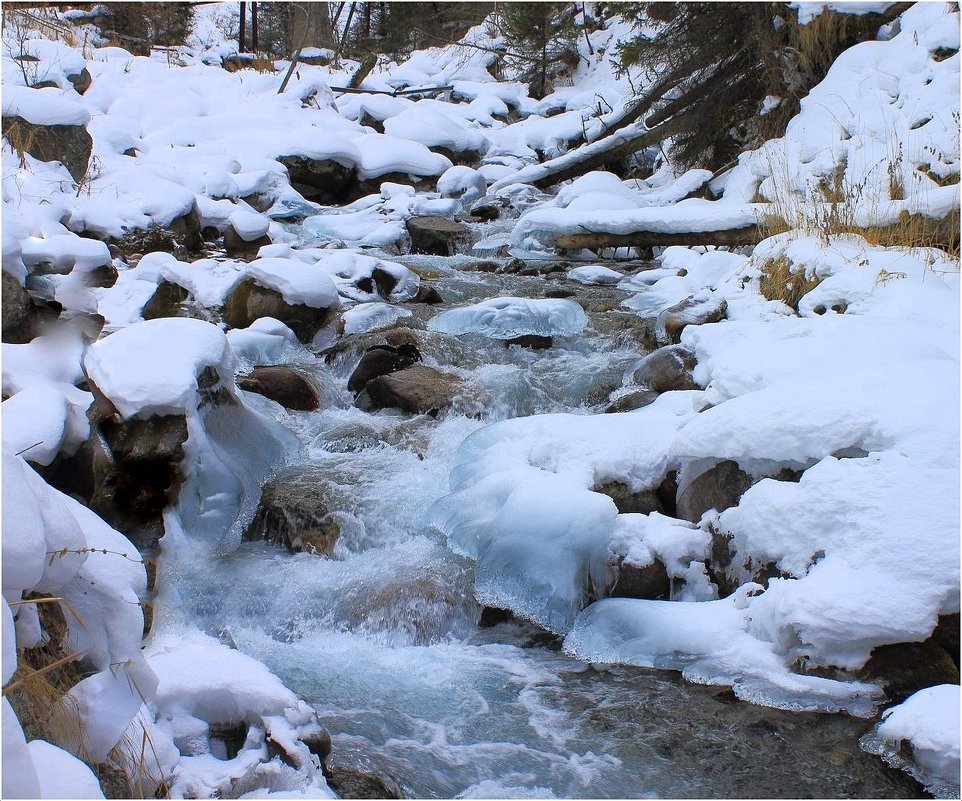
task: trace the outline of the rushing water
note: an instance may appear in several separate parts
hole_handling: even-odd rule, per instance
[[[321,411],[283,416],[304,441],[303,476],[323,484],[335,499],[342,534],[333,558],[289,554],[266,544],[246,544],[226,559],[172,562],[164,579],[177,589],[182,621],[222,636],[262,661],[314,705],[333,736],[334,758],[390,777],[406,795],[420,797],[769,797],[913,796],[918,785],[857,748],[868,722],[837,715],[785,713],[737,702],[726,688],[692,686],[671,673],[631,668],[594,669],[561,654],[555,639],[515,620],[479,627],[481,611],[472,594],[472,565],[421,531],[421,514],[446,491],[454,451],[466,435],[493,419],[557,411],[598,413],[628,364],[643,353],[628,331],[602,322],[620,297],[616,290],[579,290],[596,311],[586,332],[543,352],[482,342],[438,342],[435,359],[468,380],[468,391],[455,410],[435,419],[382,411],[372,415],[354,408],[345,383],[361,352],[360,346],[313,366],[327,402]],[[430,277],[447,301],[457,305],[503,294],[539,297],[561,282],[457,270],[465,259],[399,258]],[[434,310],[421,306],[422,323]]]

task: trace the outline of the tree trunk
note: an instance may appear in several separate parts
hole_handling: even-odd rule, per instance
[[[291,4],[291,39],[290,46],[292,50],[307,47],[333,48],[333,39],[328,6],[327,2],[295,2]]]

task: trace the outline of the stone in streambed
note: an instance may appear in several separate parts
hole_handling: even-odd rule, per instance
[[[417,347],[410,343],[405,342],[397,345],[385,344],[377,345],[367,349],[349,379],[348,384],[348,390],[356,394],[364,390],[370,381],[382,376],[399,371],[411,366],[421,360],[421,355]]]
[[[319,398],[316,390],[309,379],[297,370],[286,365],[256,367],[249,375],[237,377],[237,385],[242,389],[262,395],[280,404],[286,408],[299,411],[312,411],[319,408]]]
[[[463,382],[457,377],[419,363],[400,371],[381,376],[369,381],[357,401],[358,407],[370,410],[385,408],[395,408],[412,413],[435,413],[450,406]]]

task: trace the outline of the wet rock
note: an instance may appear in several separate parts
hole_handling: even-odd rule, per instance
[[[305,471],[300,468],[284,468],[263,485],[261,497],[255,516],[243,535],[245,541],[265,541],[285,547],[293,553],[304,552],[326,555],[331,553],[341,533],[340,523],[334,513],[339,505],[334,486],[315,471]]]
[[[495,273],[499,271],[499,266],[496,262],[486,261],[479,261],[477,262],[470,263],[461,267],[462,271]]]
[[[737,505],[742,495],[754,482],[751,476],[739,468],[737,462],[726,460],[715,465],[699,475],[686,486],[677,496],[677,517],[692,523],[698,523],[704,513],[710,509],[720,512]]]
[[[861,680],[880,682],[888,698],[895,703],[901,702],[919,689],[944,684],[958,684],[960,680],[959,669],[950,655],[933,637],[921,643],[903,643],[881,646],[874,649],[868,662],[858,674]]]
[[[196,202],[191,209],[184,214],[172,220],[168,226],[175,236],[178,243],[190,253],[196,254],[203,250],[204,244],[202,233],[201,218]]]
[[[229,225],[225,231],[223,241],[223,245],[227,255],[233,257],[250,258],[255,256],[261,247],[272,244],[270,237],[267,235],[263,235],[252,240],[246,240],[236,231],[232,225]]]
[[[671,345],[657,349],[641,360],[633,372],[631,378],[633,383],[660,393],[675,390],[690,390],[699,389],[692,376],[696,361],[694,353],[683,345]]]
[[[208,732],[208,739],[212,753],[222,750],[227,759],[234,759],[243,747],[248,735],[248,725],[242,721],[224,723],[210,724]]]
[[[641,408],[651,404],[657,399],[659,393],[653,390],[646,389],[642,389],[618,396],[616,399],[612,400],[605,409],[605,413],[615,413],[626,412]]]
[[[504,341],[506,347],[514,345],[531,349],[547,349],[552,347],[554,339],[550,336],[532,335],[524,335]]]
[[[299,411],[312,411],[319,408],[319,398],[316,390],[310,380],[296,369],[286,366],[265,366],[255,368],[251,374],[237,377],[237,385],[242,389],[262,395],[277,402],[286,408]]]
[[[187,439],[186,418],[182,415],[167,415],[122,421],[113,417],[97,420],[97,429],[102,439],[95,435],[80,453],[88,460],[93,489],[90,499],[90,508],[123,533],[140,549],[152,549],[164,532],[162,517],[163,509],[175,501],[184,478],[180,464],[184,456],[183,446]],[[90,414],[93,423],[97,416],[96,403]]]
[[[622,560],[616,565],[617,577],[614,585],[609,592],[609,596],[654,600],[670,597],[671,583],[665,567],[657,558],[651,564],[642,566],[628,563]]]
[[[92,148],[92,138],[83,125],[35,125],[19,117],[3,117],[2,124],[4,137],[16,147],[20,147],[36,159],[46,162],[57,161],[64,165],[76,183],[80,183],[86,174]]]
[[[162,279],[158,285],[154,294],[144,306],[141,315],[145,320],[174,317],[186,317],[182,304],[190,297],[189,291],[178,284]]]
[[[326,159],[319,160],[300,155],[287,155],[277,159],[288,171],[292,185],[308,200],[327,202],[336,202],[344,200],[348,195],[357,176],[354,167],[347,167],[334,160]]]
[[[513,258],[497,271],[507,274],[516,274],[525,269],[527,265],[521,258]]]
[[[471,236],[469,229],[462,224],[438,217],[423,216],[409,218],[406,224],[407,230],[411,238],[411,253],[428,255],[449,256],[455,255],[460,248],[470,244]]]
[[[70,82],[77,93],[83,95],[92,84],[92,77],[86,66],[80,72],[66,76],[68,81]]]
[[[348,384],[348,390],[356,394],[361,392],[370,381],[379,377],[402,370],[413,365],[421,359],[421,354],[416,346],[408,342],[403,342],[396,345],[389,344],[379,345],[367,349],[349,379]]]
[[[696,325],[719,322],[725,318],[727,311],[727,300],[716,301],[711,299],[707,301],[698,301],[693,298],[688,298],[660,313],[657,319],[657,330],[660,338],[663,342],[676,343],[680,341],[681,332],[689,325]]]
[[[320,728],[316,733],[304,735],[301,739],[308,748],[310,752],[319,758],[322,764],[326,762],[332,751],[332,739],[330,734],[326,729]]]
[[[555,289],[549,289],[545,291],[545,297],[562,299],[575,297],[578,294],[573,290],[561,288],[557,288]]]
[[[327,321],[330,315],[330,309],[318,309],[302,304],[289,304],[278,291],[260,285],[253,278],[248,278],[238,284],[230,294],[223,308],[223,319],[233,328],[246,328],[256,320],[265,317],[272,317],[286,324],[296,335],[301,342],[309,343],[317,332]]]
[[[490,197],[485,197],[478,201],[470,207],[469,214],[483,221],[492,221],[500,218],[502,211],[502,207],[499,201]]]
[[[0,288],[0,302],[2,302],[2,341],[7,343],[22,344],[30,342],[33,335],[35,311],[33,303],[30,296],[24,287],[16,277],[4,270],[2,270],[2,288]]]
[[[718,589],[719,597],[723,598],[728,596],[736,590],[740,584],[739,579],[732,567],[734,556],[731,543],[733,538],[730,533],[718,531],[712,528],[708,560],[706,562],[706,571],[710,581],[715,584]]]
[[[327,777],[327,781],[341,799],[400,799],[404,797],[400,789],[393,780],[353,766],[337,763],[330,766]]]
[[[443,298],[436,288],[425,284],[421,283],[417,293],[409,302],[416,303],[420,303],[432,305],[439,304],[444,302]]]
[[[435,413],[449,406],[462,385],[462,381],[458,377],[418,363],[402,370],[378,377],[368,382],[358,399],[357,404],[360,408],[375,410],[381,408],[395,408],[412,413]]]
[[[604,494],[611,498],[620,513],[633,513],[648,514],[655,511],[663,511],[655,490],[642,490],[634,493],[624,482],[610,481],[592,487],[592,491]]]
[[[960,663],[960,613],[940,616],[932,636],[935,641],[947,651],[958,668]]]

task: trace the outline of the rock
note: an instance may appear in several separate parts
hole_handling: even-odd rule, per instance
[[[329,309],[318,309],[302,304],[290,304],[283,297],[279,291],[259,285],[253,278],[248,278],[239,283],[229,295],[223,309],[223,319],[233,328],[246,328],[256,320],[265,317],[272,317],[281,321],[294,331],[300,341],[308,344],[320,328],[328,321],[330,314]]]
[[[661,312],[658,316],[656,325],[659,338],[664,342],[679,343],[682,330],[689,325],[696,325],[719,322],[725,318],[727,311],[727,300],[717,301],[710,299],[706,301],[698,301],[693,298],[688,298]]]
[[[373,772],[365,771],[357,767],[336,763],[329,768],[327,778],[328,782],[341,799],[400,799],[404,797],[402,793],[395,783],[389,779],[385,779]]]
[[[665,567],[657,558],[650,565],[640,566],[626,563],[622,560],[616,566],[617,576],[615,584],[609,592],[609,596],[655,600],[670,597],[671,583]]]
[[[175,218],[170,222],[168,227],[174,234],[178,243],[184,247],[189,253],[198,253],[204,248],[200,212],[195,202],[191,209],[183,215]]]
[[[500,205],[487,199],[483,199],[473,205],[470,209],[470,215],[484,221],[492,221],[500,218],[501,214],[501,209]]]
[[[324,202],[339,202],[347,197],[356,178],[355,168],[345,166],[334,160],[328,159],[319,160],[300,155],[287,155],[277,159],[288,171],[292,185],[308,200],[318,200]]]
[[[438,290],[434,287],[421,283],[417,293],[409,302],[416,303],[422,303],[432,305],[443,303],[444,301]]]
[[[187,317],[181,305],[190,297],[190,292],[178,284],[162,279],[158,285],[154,294],[144,306],[140,315],[146,320],[173,317]]]
[[[734,556],[731,544],[733,538],[731,534],[715,530],[712,526],[711,531],[711,540],[708,559],[706,563],[706,571],[710,581],[716,585],[720,599],[732,594],[740,585],[739,578],[732,567]]]
[[[340,506],[332,484],[316,471],[306,471],[301,467],[289,467],[279,471],[264,484],[259,504],[255,516],[243,535],[244,541],[258,541],[262,540],[284,546],[293,553],[306,552],[322,555],[330,554],[340,536],[340,524],[332,512]]]
[[[96,421],[96,412],[91,409],[92,422],[96,422],[100,436],[91,436],[90,445],[82,449],[83,458],[89,459],[89,470],[93,478],[93,490],[90,500],[90,508],[123,533],[141,550],[152,549],[164,532],[162,516],[164,508],[175,501],[184,477],[180,467],[188,432],[184,415],[170,415],[120,421],[112,417]]]
[[[506,347],[514,345],[531,349],[547,349],[553,346],[553,339],[551,336],[529,335],[524,335],[503,341]]]
[[[958,684],[960,680],[959,670],[951,656],[934,638],[930,638],[920,643],[901,643],[876,647],[873,651],[869,660],[858,674],[858,678],[864,681],[880,682],[888,698],[895,703],[900,702],[919,689],[944,684]]]
[[[491,273],[499,272],[499,266],[497,263],[489,261],[480,261],[465,265],[460,268],[464,271],[477,271]]]
[[[250,375],[237,377],[237,385],[242,389],[260,394],[277,402],[286,408],[301,411],[312,411],[319,408],[319,400],[317,392],[308,378],[293,368],[286,366],[264,366],[255,368]]]
[[[960,663],[960,612],[952,614],[940,616],[932,637],[937,642],[947,651],[958,668]]]
[[[0,303],[2,303],[2,341],[7,343],[22,344],[30,342],[33,335],[35,313],[32,299],[18,279],[3,269],[2,274],[2,287],[0,287]]]
[[[609,481],[592,487],[592,491],[604,494],[610,497],[621,514],[630,513],[648,514],[655,511],[663,511],[655,490],[642,490],[635,493],[623,482]]]
[[[402,370],[378,377],[368,382],[357,402],[359,407],[369,409],[394,408],[413,413],[436,413],[440,410],[449,406],[463,382],[455,376],[418,363]]]
[[[675,390],[694,390],[700,388],[693,379],[692,375],[696,362],[694,353],[682,345],[671,345],[655,350],[639,362],[630,377],[633,383],[660,393]]]
[[[406,224],[407,230],[411,238],[411,253],[418,254],[449,256],[455,255],[460,247],[470,244],[471,238],[469,229],[462,224],[438,217],[423,216],[409,218]]]
[[[751,476],[739,468],[737,462],[727,460],[718,463],[699,475],[678,493],[676,516],[691,523],[698,523],[704,513],[710,509],[720,512],[737,505],[742,495],[754,482]]]
[[[92,77],[87,68],[85,67],[78,73],[67,75],[67,79],[73,86],[77,93],[83,95],[92,84]]]
[[[360,393],[370,381],[381,376],[404,369],[420,361],[421,355],[416,346],[409,343],[402,343],[398,345],[387,344],[374,346],[366,350],[357,366],[350,377],[348,383],[348,389],[356,394]]]
[[[622,395],[611,401],[605,409],[605,413],[618,413],[630,411],[644,407],[654,402],[660,394],[654,390],[642,389]]]
[[[313,734],[307,734],[301,737],[302,742],[307,746],[310,752],[318,757],[323,765],[332,752],[332,741],[330,733],[325,729],[321,728]]]
[[[76,182],[80,183],[86,175],[92,148],[92,139],[85,127],[77,125],[34,125],[19,117],[4,117],[2,121],[4,137],[15,147],[19,147],[40,161],[58,161],[63,164]]]
[[[243,239],[237,232],[232,225],[229,225],[225,231],[223,241],[224,248],[228,256],[249,258],[255,256],[261,247],[272,244],[270,237],[266,235],[261,236],[250,241]]]

